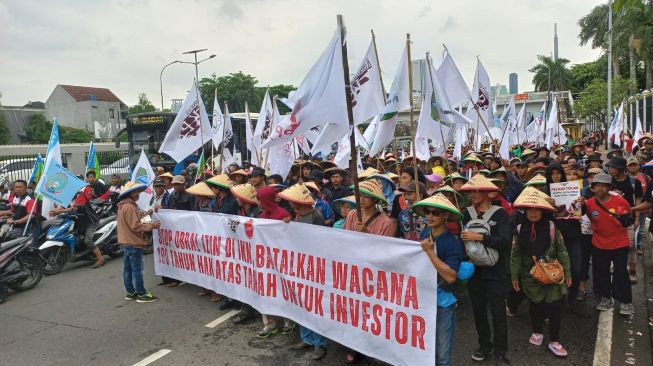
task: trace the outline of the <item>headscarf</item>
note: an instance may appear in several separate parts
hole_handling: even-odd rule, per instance
[[[290,216],[289,212],[278,205],[276,202],[277,193],[274,187],[268,186],[260,188],[257,192],[257,198],[259,202],[259,206],[263,211],[259,216],[259,218],[263,218],[277,220],[282,220],[285,218]]]

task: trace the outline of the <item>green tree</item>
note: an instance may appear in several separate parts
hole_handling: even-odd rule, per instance
[[[6,144],[9,142],[11,133],[7,124],[7,122],[3,114],[0,111],[0,144]]]
[[[43,114],[39,113],[33,115],[28,123],[26,127],[26,133],[28,142],[36,144],[47,144],[49,140],[52,128],[52,124]]]
[[[84,129],[81,129],[69,127],[60,127],[60,143],[64,144],[65,143],[88,143],[94,140],[94,134]]]
[[[143,113],[148,112],[152,112],[156,111],[156,108],[150,101],[147,97],[145,93],[141,93],[138,97],[138,102],[136,105],[132,106],[128,109],[129,114]]]
[[[580,93],[580,98],[574,104],[574,114],[581,118],[596,118],[606,124],[607,94],[607,81],[602,79],[596,78]],[[617,105],[628,97],[630,89],[634,81],[617,76],[613,79],[612,88],[612,99]],[[607,125],[605,127],[607,132]]]
[[[607,55],[603,55],[594,61],[580,64],[575,64],[570,67],[570,72],[572,80],[571,87],[572,93],[578,93],[582,91],[595,79],[605,78],[607,74]]]
[[[548,91],[549,89],[553,91],[560,91],[569,90],[573,82],[568,65],[570,61],[563,58],[559,58],[554,61],[552,57],[538,55],[539,63],[530,69],[529,71],[535,74],[533,77],[533,81],[536,91]]]

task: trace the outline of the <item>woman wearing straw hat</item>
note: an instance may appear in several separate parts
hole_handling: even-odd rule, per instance
[[[320,212],[314,206],[315,202],[308,189],[303,183],[299,183],[283,191],[279,195],[281,198],[290,202],[294,209],[296,214],[294,221],[301,223],[324,226],[325,221]],[[310,329],[300,325],[300,331],[301,341],[297,344],[291,347],[292,350],[301,350],[313,346],[313,352],[310,357],[314,360],[321,360],[326,354],[326,338]]]
[[[567,357],[567,350],[559,343],[560,335],[561,314],[564,296],[572,282],[571,278],[569,257],[562,236],[545,212],[556,212],[554,207],[550,205],[545,194],[531,187],[527,187],[517,199],[514,207],[524,209],[524,217],[522,223],[518,225],[515,237],[516,245],[513,245],[510,261],[510,268],[512,284],[515,291],[522,291],[529,301],[529,313],[533,332],[528,342],[539,347],[543,340],[543,326],[545,319],[549,319],[549,340],[548,349],[558,357]],[[535,280],[531,273],[535,261],[550,263],[558,260],[564,272],[564,283],[542,284]]]
[[[138,200],[139,194],[147,188],[145,185],[135,182],[130,181],[125,184],[118,197],[117,227],[118,243],[123,246],[124,256],[123,276],[125,288],[127,292],[125,299],[130,300],[136,299],[138,303],[145,303],[157,301],[158,297],[154,296],[145,289],[143,281],[143,261],[144,249],[150,241],[145,238],[145,233],[160,228],[160,222],[156,221],[149,223],[142,223],[141,221],[143,214],[138,208],[136,204]]]
[[[474,315],[476,330],[478,334],[479,346],[472,354],[472,359],[479,362],[485,360],[490,354],[494,353],[495,361],[497,365],[511,364],[506,357],[508,337],[507,321],[505,311],[505,305],[507,285],[506,256],[511,246],[511,226],[510,219],[505,210],[490,203],[489,192],[498,192],[498,187],[481,174],[477,174],[461,187],[461,192],[469,192],[472,205],[464,210],[463,225],[467,225],[473,217],[483,219],[490,228],[490,235],[464,230],[460,237],[464,241],[479,241],[485,246],[496,250],[499,255],[495,264],[491,266],[479,266],[467,284]],[[492,315],[492,330],[491,332],[488,316],[488,308]],[[491,216],[486,219],[482,218],[486,212],[492,212]]]
[[[350,211],[356,208],[356,203],[355,196],[350,196],[334,200],[333,203],[334,209],[342,218],[334,223],[333,228],[340,229],[344,228],[345,219]]]
[[[187,192],[195,197],[195,202],[194,211],[207,212],[216,212],[216,206],[215,195],[213,192],[205,182],[200,182],[188,188],[186,191]]]
[[[460,212],[443,194],[437,194],[424,200],[419,201],[412,206],[416,213],[426,218],[428,227],[421,232],[420,238],[422,248],[429,258],[437,273],[437,317],[436,340],[436,365],[451,365],[451,354],[454,339],[456,318],[455,312],[457,300],[450,286],[456,282],[462,259],[462,246],[458,237],[449,232],[446,225],[449,218],[453,217],[457,221],[463,217]]]

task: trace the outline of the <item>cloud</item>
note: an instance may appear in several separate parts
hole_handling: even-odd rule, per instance
[[[553,22],[557,22],[560,40],[560,55],[577,64],[595,59],[599,51],[577,46],[578,20],[596,5],[595,0],[553,0],[538,3],[538,17],[530,17],[535,1],[511,0],[509,6],[500,6],[493,2],[453,2],[445,0],[404,0],[400,2],[388,0],[341,0],[319,1],[277,0],[200,0],[190,1],[168,0],[147,1],[107,0],[102,2],[83,0],[61,0],[56,2],[0,1],[0,63],[3,104],[22,105],[30,100],[46,100],[56,84],[74,84],[109,88],[129,105],[136,103],[138,94],[145,93],[159,106],[159,75],[163,66],[175,60],[191,61],[183,52],[191,49],[208,48],[206,55],[217,54],[215,58],[198,65],[200,78],[212,74],[223,75],[240,70],[255,76],[261,86],[279,84],[298,84],[322,52],[336,28],[336,14],[343,14],[347,26],[350,69],[356,69],[370,41],[370,28],[375,30],[385,84],[391,82],[404,46],[406,32],[411,34],[413,58],[420,58],[429,50],[437,63],[444,42],[451,51],[463,75],[470,84],[475,66],[475,56],[480,55],[493,83],[507,84],[509,72],[518,72],[523,91],[529,89],[532,76],[528,71],[537,61],[537,54],[548,54],[552,51]],[[162,76],[165,105],[173,98],[183,98],[195,75],[193,65],[176,64],[167,68]]]
[[[438,30],[441,32],[444,32],[453,30],[457,28],[458,22],[455,18],[451,16],[447,16],[447,17]]]

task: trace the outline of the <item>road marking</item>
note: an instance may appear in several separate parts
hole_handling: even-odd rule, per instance
[[[601,312],[599,316],[594,357],[593,362],[593,366],[609,366],[611,361],[611,348],[612,344],[613,322],[614,309],[609,309],[609,310]]]
[[[163,357],[172,351],[168,349],[162,349],[147,357],[141,361],[132,365],[133,366],[145,366]]]
[[[232,317],[241,312],[239,311],[241,310],[231,310],[231,311],[225,314],[213,321],[205,325],[205,327],[212,328],[213,328]]]

